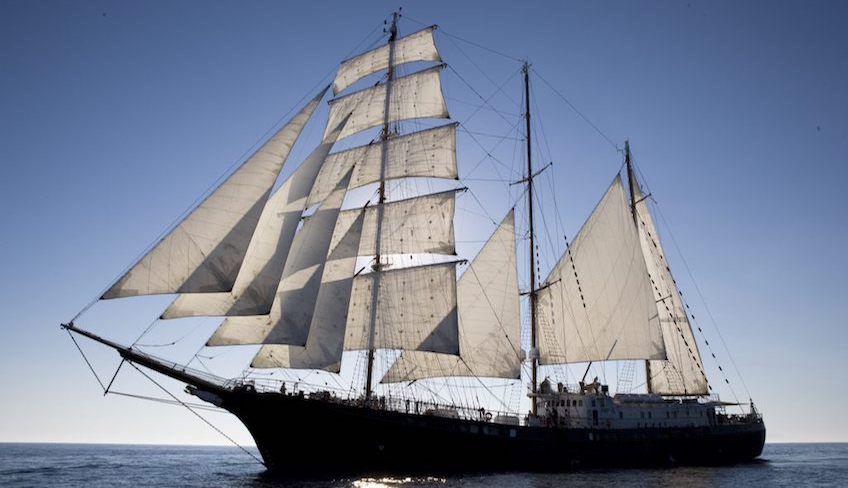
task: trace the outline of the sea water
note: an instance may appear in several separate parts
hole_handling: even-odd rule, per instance
[[[250,456],[234,447],[159,446],[60,444],[0,444],[0,488],[22,487],[75,486],[90,488],[124,486],[142,487],[153,486],[182,488],[197,487],[265,487],[288,486],[389,487],[416,486],[503,488],[522,487],[586,487],[627,486],[696,488],[717,486],[749,488],[753,487],[848,486],[848,444],[767,444],[761,458],[754,462],[724,467],[686,467],[654,469],[589,470],[558,474],[519,473],[441,477],[358,478],[316,482],[288,482],[270,478]],[[335,456],[345,456],[341,448],[324,454],[329,465]]]

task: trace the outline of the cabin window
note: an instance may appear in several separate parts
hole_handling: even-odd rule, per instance
[[[670,418],[670,412],[668,411],[666,411],[666,417],[669,418]]]
[[[592,406],[593,408],[596,407],[596,400],[594,399],[592,399]]]

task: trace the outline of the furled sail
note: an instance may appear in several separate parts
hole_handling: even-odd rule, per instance
[[[621,180],[617,177],[546,280],[544,288],[537,293],[537,321],[540,332],[540,364],[555,364],[618,359],[665,359],[666,355],[655,301],[641,249],[638,235],[629,210]]]
[[[520,312],[516,262],[514,210],[511,210],[457,282],[457,296],[459,323],[460,357],[416,351],[404,351],[382,379],[382,383],[388,383],[436,377],[463,376],[506,378],[520,378],[521,359],[520,350]]]
[[[269,199],[263,210],[231,292],[213,293],[191,293],[179,295],[163,314],[161,318],[166,319],[193,316],[235,316],[264,315],[269,313],[289,250],[307,203],[307,199],[327,156],[343,126],[345,118],[328,140],[319,145]]]
[[[293,240],[276,292],[270,313],[265,315],[238,317],[227,317],[209,341],[207,345],[254,344],[280,344],[305,345],[321,283],[326,258],[331,244],[350,174],[339,182],[336,190],[323,202],[314,215],[307,217],[302,227]]]
[[[456,189],[382,204],[382,230],[380,234],[380,254],[434,253],[451,255],[455,254],[454,228],[453,224]],[[362,233],[362,242],[359,249],[360,255],[377,255],[377,220],[379,213],[379,206],[367,207]]]
[[[369,335],[372,325],[372,287],[376,286],[375,314],[373,322],[373,348],[416,350],[452,354],[459,354],[455,262],[388,270],[358,275],[354,277],[344,345],[344,350],[367,350],[369,346]]]
[[[443,66],[437,66],[395,79],[391,85],[391,99],[388,105],[388,123],[417,118],[448,118],[448,111],[441,91],[440,72]],[[339,137],[343,138],[366,129],[384,124],[384,114],[386,110],[386,83],[375,86],[334,99],[330,103],[330,110],[327,128],[324,135],[325,140],[329,135],[331,127],[335,127],[347,115],[352,114]]]
[[[341,63],[333,84],[333,93],[337,94],[360,79],[369,75],[388,68],[389,60],[389,45],[382,46],[349,59]],[[436,26],[430,26],[394,41],[394,54],[393,61],[395,66],[406,63],[418,61],[441,61],[432,36]]]
[[[641,246],[653,287],[654,297],[656,301],[668,360],[650,360],[650,391],[657,394],[668,395],[701,395],[708,394],[708,386],[695,338],[677,287],[665,258],[664,252],[646,201],[637,185],[634,191]]]
[[[385,143],[387,154],[385,165],[385,180],[412,177],[426,177],[452,179],[457,179],[456,136],[457,123],[453,123],[391,138]],[[351,189],[380,181],[380,169],[384,144],[380,143],[367,144],[329,155],[315,183],[313,191],[310,195],[310,205],[326,197],[333,189],[335,182],[353,166],[354,170],[350,184]]]
[[[261,147],[167,234],[103,295],[103,299],[143,295],[173,293],[222,292],[232,289],[252,236],[271,190],[294,143],[325,93],[326,88],[314,98],[296,115]],[[341,115],[333,127],[337,126],[345,117]],[[329,130],[325,139],[331,137]]]
[[[346,323],[363,221],[365,214],[363,210],[349,210],[341,213],[334,233],[333,244],[327,258],[307,340],[305,346],[268,344],[261,347],[251,364],[253,368],[321,369],[339,373],[342,357]]]

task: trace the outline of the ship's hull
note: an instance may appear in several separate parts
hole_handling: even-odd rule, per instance
[[[455,472],[536,471],[560,471],[588,467],[728,464],[750,461],[761,454],[765,439],[765,426],[761,422],[682,428],[596,429],[574,429],[516,426],[382,410],[325,400],[314,400],[300,396],[248,391],[235,391],[224,394],[222,406],[236,415],[247,427],[253,436],[267,466],[274,474],[297,477],[314,477],[365,474],[433,474]]]

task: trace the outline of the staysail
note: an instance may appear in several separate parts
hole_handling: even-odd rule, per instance
[[[364,215],[364,210],[352,210],[342,212],[336,225],[336,229],[326,262],[306,344],[302,346],[267,344],[262,346],[251,363],[252,368],[322,369],[333,372],[340,372],[347,318]]]
[[[541,364],[558,364],[619,359],[666,359],[666,354],[654,297],[638,237],[627,203],[620,177],[616,178],[548,277],[538,295],[538,324],[540,331],[539,351]]]
[[[325,88],[234,172],[167,234],[101,297],[107,299],[151,294],[224,292],[232,289],[252,236],[271,190],[294,143],[325,93]],[[337,125],[345,118],[340,114]]]
[[[269,313],[274,299],[276,289],[293,240],[314,183],[346,119],[344,119],[327,140],[319,145],[269,199],[262,213],[231,292],[181,294],[162,315],[163,319],[193,316],[230,316],[263,315]]]
[[[459,325],[460,356],[411,351],[404,351],[382,379],[383,383],[409,381],[426,378],[456,376],[471,376],[515,379],[520,377],[521,360],[520,347],[520,312],[516,262],[514,210],[511,210],[506,216],[457,282],[457,294]]]
[[[301,229],[295,236],[278,284],[275,297],[269,314],[243,317],[228,317],[209,340],[208,345],[248,344],[282,344],[305,345],[320,286],[327,254],[330,248],[350,174],[349,172],[338,184],[336,190],[327,197],[315,213],[306,219]]]
[[[665,260],[665,255],[645,198],[636,184],[633,190],[639,228],[639,235],[657,306],[668,360],[651,360],[649,384],[651,393],[665,395],[708,395],[708,385],[697,344],[675,281]]]

